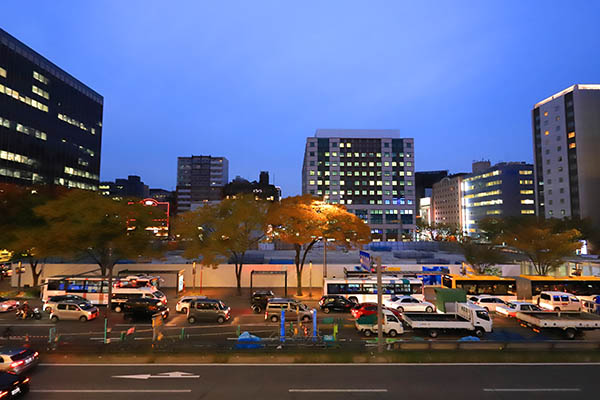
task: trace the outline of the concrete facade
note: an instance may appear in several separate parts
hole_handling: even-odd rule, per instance
[[[192,156],[190,157],[178,157],[177,183],[176,192],[177,211],[178,213],[192,210],[207,202],[220,201],[223,197],[223,188],[228,182],[228,160],[224,157],[200,156]]]
[[[462,208],[461,204],[462,198],[462,178],[467,174],[456,174],[444,178],[433,185],[432,194],[432,222],[436,224],[446,224],[461,228],[462,218]]]

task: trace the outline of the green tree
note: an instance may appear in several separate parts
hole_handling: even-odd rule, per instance
[[[297,277],[297,294],[302,296],[302,275],[307,255],[320,239],[326,246],[326,240],[334,240],[337,245],[350,249],[370,241],[370,229],[364,221],[349,212],[342,206],[338,205],[326,204],[309,195],[287,197],[274,206],[269,214],[268,221],[271,227],[270,237],[294,245],[295,255],[294,259]]]
[[[538,275],[546,275],[561,266],[564,262],[565,258],[573,256],[577,250],[581,247],[581,243],[579,242],[580,232],[574,229],[557,232],[545,223],[535,223],[537,224],[518,225],[505,232],[499,239],[508,245],[521,251],[529,259]]]
[[[241,279],[246,252],[257,246],[259,242],[265,238],[266,224],[266,219],[270,203],[260,200],[256,200],[251,194],[234,198],[230,198],[213,205],[206,205],[178,216],[175,227],[175,231],[185,249],[183,254],[189,258],[201,258],[201,264],[215,267],[223,258],[232,259],[235,265],[235,272],[238,295],[241,295]]]
[[[111,310],[113,270],[116,262],[126,259],[136,259],[141,256],[156,255],[160,254],[161,248],[151,232],[140,227],[150,226],[153,219],[158,218],[160,211],[152,207],[145,207],[138,203],[128,204],[126,200],[118,201],[101,196],[93,191],[72,190],[62,196],[45,204],[35,208],[36,215],[44,219],[47,224],[45,235],[53,239],[55,252],[64,257],[78,256],[84,254],[92,258],[98,266],[103,276],[107,276],[109,284],[107,314]]]
[[[32,275],[33,287],[38,285],[45,259],[56,254],[54,239],[46,234],[48,227],[46,221],[41,217],[35,214],[34,209],[39,206],[65,193],[66,189],[59,187],[50,186],[28,187],[9,184],[1,184],[0,189],[0,204],[3,211],[0,215],[0,248],[9,248],[13,253],[12,262],[19,261],[28,264]]]
[[[484,275],[490,273],[491,269],[494,265],[502,264],[505,260],[504,254],[497,249],[494,244],[482,243],[476,243],[468,239],[459,244],[460,245],[466,261],[478,275]]]

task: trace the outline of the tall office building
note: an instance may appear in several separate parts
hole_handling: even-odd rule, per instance
[[[600,226],[600,210],[597,205],[600,194],[600,171],[598,159],[600,152],[600,85],[583,85],[579,84],[568,88],[536,104],[532,112],[532,121],[534,150],[536,193],[538,215],[548,218],[560,218],[571,217],[590,218],[595,226]]]
[[[433,184],[431,204],[431,219],[433,223],[449,225],[460,229],[462,226],[462,179],[467,174],[459,173],[442,178],[439,182]]]
[[[224,157],[200,156],[192,156],[190,157],[178,157],[177,184],[176,190],[177,212],[179,213],[192,210],[208,202],[220,201],[223,197],[223,188],[228,182],[228,160]]]
[[[0,28],[0,182],[23,184],[56,184],[74,188],[97,190],[99,182],[103,108],[103,97]]]
[[[535,215],[533,165],[522,162],[503,162],[483,170],[474,164],[474,171],[478,171],[463,177],[462,182],[462,205],[463,233],[477,239],[481,235],[478,225],[481,220],[488,217],[505,217]]]
[[[414,140],[410,138],[401,138],[398,130],[351,130],[319,129],[314,136],[306,139],[302,176],[302,193],[315,195],[333,204],[341,204],[346,206],[348,210],[364,220],[370,225],[373,241],[394,241],[412,237],[415,227],[415,218]]]

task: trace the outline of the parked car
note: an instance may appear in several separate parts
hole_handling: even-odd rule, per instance
[[[176,304],[176,312],[178,313],[182,313],[187,314],[187,311],[189,307],[189,303],[194,300],[205,299],[208,297],[204,296],[185,296],[181,298],[180,298],[178,302]]]
[[[4,297],[0,297],[0,312],[6,312],[11,311],[16,309],[19,304],[16,300],[10,299]]]
[[[426,312],[430,313],[435,311],[436,308],[435,305],[429,302],[419,300],[411,296],[407,295],[406,296],[394,297],[384,300],[384,305],[389,308],[397,310],[401,312]]]
[[[298,319],[305,322],[312,320],[312,311],[304,304],[293,299],[275,298],[269,301],[265,310],[265,320],[269,320],[272,322],[276,322],[280,320],[282,311],[283,310],[286,321],[294,321]]]
[[[354,318],[357,319],[364,316],[372,315],[377,313],[377,303],[365,302],[367,303],[361,303],[357,304],[351,309],[351,313]],[[402,319],[402,313],[396,309],[387,307],[385,305],[381,305],[383,310],[388,310],[394,314],[398,318]]]
[[[500,298],[492,295],[479,295],[477,296],[470,296],[468,300],[469,303],[474,304],[480,306],[484,308],[489,312],[496,311],[496,308],[500,306],[506,305],[506,302]]]
[[[166,305],[166,296],[162,292],[150,287],[142,287],[140,288],[115,288],[115,289],[112,295],[111,308],[116,312],[123,312],[123,304],[130,300],[134,300],[140,298],[155,299],[159,301]]]
[[[21,347],[4,346],[0,348],[0,370],[21,374],[31,369],[37,365],[39,361],[39,353],[28,348]]]
[[[276,298],[273,292],[269,290],[257,290],[252,293],[251,298],[251,307],[253,311],[257,314],[265,310],[267,304],[270,299]]]
[[[50,313],[57,303],[62,302],[88,303],[91,304],[90,301],[80,296],[76,295],[66,294],[68,295],[60,295],[49,297],[47,300],[43,302],[42,310],[46,311],[46,312]]]
[[[50,321],[57,322],[60,320],[77,320],[84,322],[97,318],[99,314],[98,308],[88,303],[83,302],[78,304],[73,302],[60,302],[55,305],[50,314]]]
[[[15,399],[29,392],[29,386],[30,378],[25,376],[21,376],[12,372],[0,372],[0,398],[4,400],[7,399]]]
[[[581,311],[582,305],[580,300],[574,295],[569,293],[563,292],[548,291],[541,293],[537,301],[539,307],[543,309],[555,311]]]
[[[187,313],[187,319],[190,324],[194,324],[198,321],[216,322],[222,324],[231,318],[231,309],[221,301],[216,299],[205,299],[207,298],[190,301]]]
[[[345,297],[340,295],[326,295],[322,296],[319,302],[320,309],[325,313],[336,312],[350,312],[356,304]]]
[[[133,299],[123,303],[123,312],[125,321],[144,320],[152,319],[153,315],[160,314],[163,319],[167,319],[169,315],[169,308],[160,301],[160,300],[152,298],[139,298]]]
[[[514,302],[509,302],[505,305],[496,307],[496,312],[505,316],[510,317],[515,317],[517,312],[525,312],[542,311],[542,309],[534,304],[527,302],[512,301]]]

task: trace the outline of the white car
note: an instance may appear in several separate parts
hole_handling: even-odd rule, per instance
[[[496,307],[496,312],[505,316],[510,317],[515,317],[516,313],[521,312],[543,311],[541,308],[534,304],[528,302],[524,302],[512,301],[514,302],[509,302],[505,305]]]
[[[547,310],[556,311],[581,311],[582,306],[581,302],[575,295],[564,292],[548,291],[541,293],[538,299],[538,303],[539,307]]]
[[[187,313],[187,311],[189,307],[189,303],[194,300],[204,299],[208,298],[205,296],[184,296],[176,303],[176,307],[175,308],[177,313]]]
[[[7,312],[16,309],[19,304],[16,300],[8,299],[9,298],[0,297],[0,312]]]
[[[506,302],[500,298],[490,295],[479,295],[477,296],[470,296],[468,299],[470,303],[475,304],[484,308],[489,312],[496,311],[498,306],[505,306]]]
[[[430,313],[435,311],[436,307],[431,303],[425,301],[421,301],[411,296],[402,296],[398,297],[394,296],[389,299],[384,300],[384,305],[389,308],[397,310],[401,312],[426,312]]]

